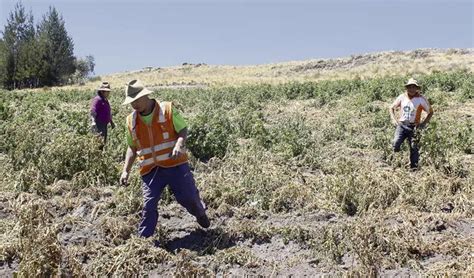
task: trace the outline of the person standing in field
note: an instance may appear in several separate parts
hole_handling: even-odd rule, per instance
[[[97,95],[93,98],[91,102],[90,113],[92,127],[92,131],[97,134],[103,138],[103,144],[105,145],[107,140],[107,136],[108,124],[110,123],[111,127],[115,129],[115,125],[112,119],[111,107],[108,100],[109,95],[111,90],[109,82],[103,82],[97,90]]]
[[[132,164],[138,156],[144,201],[141,223],[139,225],[139,234],[143,237],[150,237],[154,234],[158,219],[157,205],[164,188],[168,185],[179,203],[190,213],[194,216],[201,227],[207,228],[211,225],[206,213],[206,208],[201,199],[188,163],[188,157],[186,153],[185,146],[188,131],[186,122],[170,102],[161,102],[149,98],[150,91],[138,80],[133,80],[128,83],[125,93],[126,97],[123,105],[131,104],[134,110],[127,118],[127,141],[128,147],[122,174],[120,180],[121,184],[127,185]]]
[[[396,128],[393,143],[394,152],[398,152],[401,150],[401,146],[405,139],[408,139],[410,151],[410,169],[417,169],[419,160],[419,148],[417,140],[415,140],[416,130],[420,130],[426,127],[430,120],[433,114],[433,110],[427,99],[420,93],[421,88],[415,79],[411,78],[405,85],[406,92],[397,97],[390,109],[391,121]],[[400,107],[400,113],[399,117],[395,117],[395,110]],[[421,117],[423,110],[427,113],[426,117],[421,121]]]

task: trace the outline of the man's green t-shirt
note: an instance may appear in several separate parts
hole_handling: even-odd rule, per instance
[[[173,124],[175,131],[179,133],[181,130],[187,127],[187,124],[184,119],[179,113],[178,111],[173,108],[172,109],[172,118]],[[145,116],[141,116],[141,117],[146,125],[150,125],[152,120],[153,115],[154,113],[153,112]],[[134,147],[132,136],[130,132],[127,127],[126,136],[127,140],[127,144],[131,147]]]

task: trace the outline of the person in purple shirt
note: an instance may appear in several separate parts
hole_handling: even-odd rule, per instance
[[[92,129],[93,133],[100,135],[103,139],[105,145],[107,138],[107,132],[108,124],[110,123],[112,128],[115,128],[115,125],[112,119],[111,107],[108,101],[108,97],[111,91],[109,82],[102,82],[101,86],[97,90],[97,95],[92,100],[91,104],[90,113],[92,124]]]

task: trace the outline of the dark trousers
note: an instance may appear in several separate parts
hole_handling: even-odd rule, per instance
[[[399,152],[401,148],[402,143],[407,139],[409,144],[410,152],[410,168],[414,168],[418,167],[419,155],[419,149],[417,141],[415,139],[415,126],[411,125],[399,124],[396,129],[393,142],[393,146],[394,152]]]
[[[97,121],[96,124],[97,132],[104,140],[104,144],[106,143],[107,139],[108,123],[104,123]]]
[[[200,198],[199,193],[190,169],[188,163],[181,165],[169,168],[156,167],[149,173],[141,177],[143,181],[142,185],[144,200],[144,204],[142,214],[142,220],[139,226],[139,234],[143,237],[149,237],[153,235],[158,221],[158,214],[157,207],[162,191],[168,184],[172,192],[178,202],[190,213],[195,217],[199,217],[205,215],[205,207]]]

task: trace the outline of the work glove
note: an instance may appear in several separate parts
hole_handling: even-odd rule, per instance
[[[125,171],[123,171],[120,178],[120,184],[124,186],[127,186],[128,184],[129,173]]]
[[[180,144],[176,144],[172,151],[172,153],[170,155],[171,159],[177,159],[180,155],[184,154],[185,151],[183,146]]]

